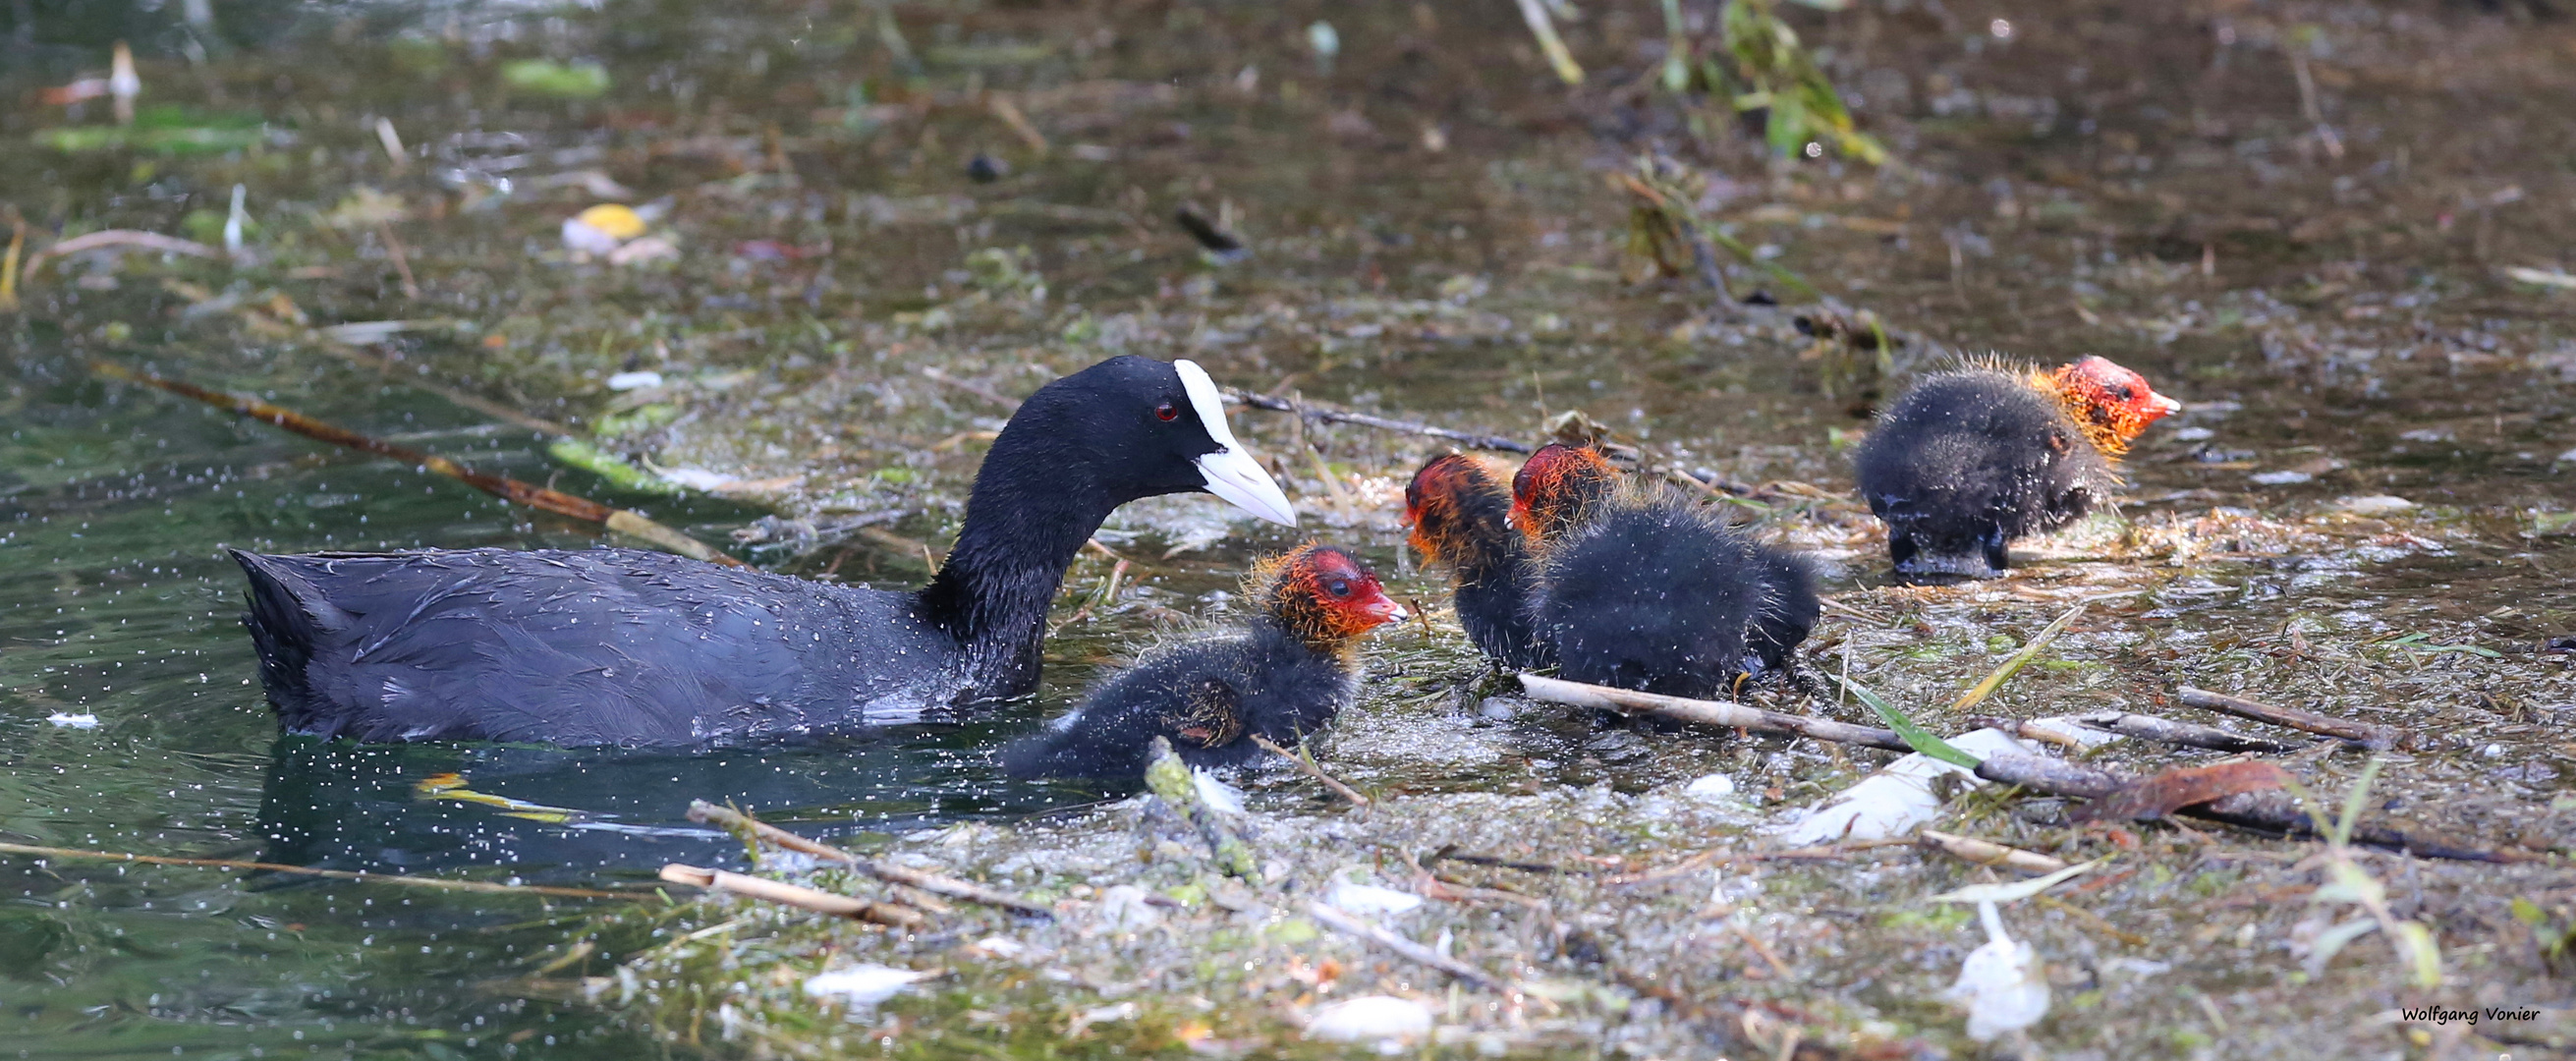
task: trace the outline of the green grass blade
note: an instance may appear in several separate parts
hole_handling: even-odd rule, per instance
[[[1846,677],[1837,676],[1837,680],[1857,699],[1877,713],[1886,723],[1914,751],[1936,760],[1972,770],[1980,764],[1982,760],[1953,746],[1924,729],[1902,712],[1862,686]]]

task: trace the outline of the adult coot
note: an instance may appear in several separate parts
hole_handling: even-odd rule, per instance
[[[1264,754],[1252,734],[1290,745],[1327,724],[1356,697],[1360,667],[1355,644],[1369,629],[1404,616],[1404,610],[1386,597],[1377,577],[1342,550],[1310,544],[1255,566],[1244,595],[1257,609],[1248,624],[1152,651],[1099,686],[1078,709],[1004,750],[1001,761],[1014,777],[1141,778],[1152,739],[1165,736],[1185,762],[1194,767],[1238,765]]]
[[[1286,496],[1229,432],[1216,386],[1197,364],[1115,357],[1048,384],[1027,400],[994,441],[976,480],[956,546],[929,586],[913,593],[838,586],[631,549],[509,551],[492,549],[274,556],[232,551],[249,578],[249,626],[268,697],[288,730],[374,741],[467,740],[676,747],[808,739],[919,719],[926,713],[1030,692],[1038,682],[1045,614],[1074,555],[1116,507],[1142,497],[1205,490],[1280,525],[1296,522]]]
[[[2112,465],[2150,423],[2180,410],[2180,403],[2155,392],[2139,374],[2096,355],[2050,371],[1979,365],[1930,375],[1892,404],[1854,454],[1855,477],[1866,503],[1887,526],[1890,557],[1897,574],[1910,578],[1994,578],[2009,567],[2008,542],[2056,529],[2086,514],[2121,482]]]

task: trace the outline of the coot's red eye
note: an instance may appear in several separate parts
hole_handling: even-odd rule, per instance
[[[1350,584],[1344,579],[1332,579],[1326,585],[1327,593],[1336,598],[1347,598],[1351,591]]]
[[[1166,401],[1157,405],[1154,410],[1155,415],[1160,421],[1169,422],[1176,420],[1180,412],[1174,402]]]

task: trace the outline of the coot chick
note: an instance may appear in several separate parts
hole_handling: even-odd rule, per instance
[[[1427,562],[1448,568],[1457,618],[1473,646],[1499,665],[1517,670],[1552,666],[1552,657],[1536,642],[1528,606],[1532,572],[1528,545],[1508,522],[1514,496],[1482,461],[1463,453],[1450,453],[1435,458],[1418,471],[1405,491],[1409,542]]]
[[[249,626],[267,694],[287,730],[370,741],[481,740],[671,748],[811,739],[918,720],[926,713],[1030,692],[1038,681],[1045,614],[1074,555],[1118,505],[1147,496],[1205,490],[1270,521],[1294,526],[1294,513],[1279,488],[1229,433],[1215,384],[1198,365],[1126,356],[1105,361],[1048,384],[1029,397],[994,440],[975,482],[956,545],[928,587],[910,593],[826,584],[640,550],[429,550],[387,554],[233,555],[249,578]]]
[[[1154,737],[1165,737],[1185,762],[1194,767],[1234,766],[1263,754],[1252,733],[1288,746],[1323,727],[1356,698],[1360,668],[1356,644],[1369,629],[1404,616],[1372,572],[1339,549],[1311,544],[1256,565],[1244,592],[1255,613],[1243,626],[1153,650],[1093,690],[1081,707],[1002,751],[1003,766],[1015,777],[1141,778]]]
[[[1663,483],[1627,478],[1591,448],[1551,445],[1534,454],[1515,479],[1515,520],[1537,541],[1535,590],[1531,607],[1538,637],[1553,648],[1562,678],[1676,696],[1707,698],[1733,694],[1744,681],[1767,676],[1803,688],[1794,650],[1809,635],[1821,612],[1812,566],[1802,555],[1766,544],[1727,523],[1721,512]]]
[[[1937,579],[2000,577],[2009,567],[2009,542],[2057,529],[2085,515],[2121,483],[2113,465],[2148,424],[2180,410],[2179,403],[2157,393],[2136,373],[2096,355],[2053,370],[2016,370],[1997,365],[1978,365],[1931,375],[1890,405],[1854,455],[1855,477],[1865,500],[1887,527],[1890,557],[1900,577]]]

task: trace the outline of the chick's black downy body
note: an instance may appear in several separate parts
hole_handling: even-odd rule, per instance
[[[1856,479],[1867,504],[1888,528],[1890,557],[1899,575],[1995,577],[2009,567],[2008,542],[2030,535],[2055,530],[2083,516],[2119,482],[2108,461],[2057,403],[2019,375],[1994,369],[1966,369],[1931,376],[1891,405],[1854,455]]]
[[[1194,767],[1238,766],[1264,753],[1254,735],[1289,746],[1323,727],[1356,698],[1360,669],[1355,644],[1370,628],[1404,617],[1375,576],[1341,550],[1310,544],[1257,565],[1245,597],[1257,606],[1252,619],[1239,628],[1159,648],[1095,688],[1080,708],[1004,750],[1001,763],[1013,776],[1130,779],[1143,775],[1155,737],[1166,737],[1184,762]]]
[[[1534,608],[1539,636],[1553,646],[1562,678],[1673,696],[1708,698],[1732,694],[1741,678],[1774,675],[1796,683],[1795,646],[1803,641],[1821,614],[1812,571],[1803,557],[1762,543],[1725,523],[1721,514],[1659,488],[1593,507],[1544,551]]]
[[[1055,721],[1044,731],[1006,747],[1001,758],[1006,772],[1019,777],[1133,778],[1142,776],[1153,737],[1167,737],[1184,762],[1194,767],[1240,766],[1266,753],[1248,735],[1252,733],[1290,748],[1326,725],[1358,695],[1358,668],[1331,652],[1316,650],[1269,618],[1261,618],[1242,630],[1159,648],[1094,689],[1080,709]]]
[[[921,719],[926,713],[1027,693],[1036,686],[1046,611],[1074,554],[1117,506],[1142,497],[1205,489],[1271,519],[1294,523],[1283,495],[1227,432],[1215,386],[1195,365],[1121,356],[1053,382],[1029,398],[996,439],[976,480],[956,546],[930,585],[912,593],[823,584],[637,550],[431,550],[390,554],[234,555],[249,579],[249,626],[267,694],[287,730],[368,740],[501,740],[557,744],[682,747],[808,739]]]

